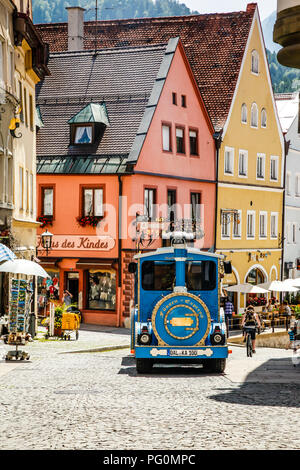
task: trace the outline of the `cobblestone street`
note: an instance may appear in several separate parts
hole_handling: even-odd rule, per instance
[[[255,358],[246,359],[244,347],[233,347],[225,374],[221,376],[205,373],[198,367],[170,367],[166,365],[155,366],[151,375],[137,376],[129,349],[77,354],[57,354],[60,349],[70,347],[64,342],[56,342],[56,346],[36,342],[25,348],[32,353],[30,362],[6,363],[1,360],[0,413],[1,449],[144,449],[148,450],[165,449],[299,449],[299,383],[297,377],[300,369],[292,366],[290,351],[259,348]],[[129,335],[113,335],[109,333],[86,332],[81,332],[85,340],[99,337],[101,344],[112,342],[126,344]],[[276,372],[277,384],[267,375],[270,361],[278,361],[272,367]],[[289,369],[294,375],[293,383],[289,384],[280,372]],[[263,384],[262,370],[267,379]],[[68,342],[73,350],[75,343]],[[1,344],[1,354],[5,348]]]

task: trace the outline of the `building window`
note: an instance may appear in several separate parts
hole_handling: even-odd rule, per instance
[[[201,193],[192,192],[190,197],[191,205],[191,217],[192,221],[200,221],[201,215]]]
[[[148,219],[149,220],[153,220],[155,217],[155,212],[156,194],[156,190],[154,189],[150,189],[146,188],[144,191],[144,215],[146,215]]]
[[[52,187],[47,187],[49,188],[44,187],[43,189],[42,187],[42,216],[49,217],[53,217],[54,213],[54,188]]]
[[[263,108],[261,112],[261,126],[262,128],[266,128],[267,126],[267,113],[265,108]]]
[[[24,120],[26,127],[28,127],[28,123],[27,108],[27,91],[25,87],[24,88]]]
[[[171,126],[164,124],[162,126],[162,146],[164,151],[170,151],[172,150],[171,145]]]
[[[93,143],[93,130],[92,126],[76,126],[75,129],[74,144],[89,144]]]
[[[185,154],[184,135],[184,129],[182,128],[176,127],[176,149],[177,153]]]
[[[267,236],[267,212],[260,212],[259,219],[259,237],[262,238],[266,238]]]
[[[10,75],[11,87],[13,90],[14,86],[14,54],[15,53],[11,52],[9,54],[10,60],[9,67],[10,67],[9,71]]]
[[[30,207],[29,209],[31,214],[33,214],[34,210],[34,180],[32,172],[30,175]]]
[[[23,97],[22,84],[20,80],[19,83],[19,93],[20,109],[20,118],[21,122],[24,122],[24,116],[23,101]]]
[[[242,122],[243,124],[247,124],[247,114],[248,116],[247,106],[244,102],[242,105]]]
[[[286,174],[286,189],[287,195],[291,195],[291,174],[292,173],[288,172]]]
[[[190,128],[189,133],[190,150],[190,154],[193,155],[198,155],[198,132],[195,130],[191,130]]]
[[[181,95],[181,105],[182,107],[186,107],[186,95]]]
[[[241,238],[242,220],[242,211],[240,210],[239,209],[235,215],[234,213],[233,224],[233,238]]]
[[[226,174],[233,175],[234,169],[234,149],[226,147],[225,149],[224,166],[224,173]]]
[[[4,81],[4,44],[0,39],[0,83],[3,83]]]
[[[297,225],[298,224],[294,223],[292,225],[292,243],[295,244],[297,243],[297,237],[296,233]]]
[[[251,109],[251,127],[257,128],[258,126],[258,109],[256,103],[253,103]]]
[[[33,105],[33,99],[32,95],[29,95],[29,120],[30,130],[33,131],[34,129],[34,122]]]
[[[259,55],[257,51],[255,50],[253,50],[251,56],[251,72],[255,74],[258,74],[259,72]]]
[[[274,156],[271,156],[270,167],[270,179],[273,181],[278,181],[278,157]]]
[[[168,219],[170,223],[170,225],[169,230],[172,231],[174,230],[174,224],[176,217],[176,190],[168,190],[167,193],[167,197],[168,215]]]
[[[255,211],[248,211],[247,214],[247,238],[250,239],[254,239],[255,237]]]
[[[22,211],[24,207],[23,205],[23,201],[24,185],[24,171],[22,167],[19,167],[19,207]]]
[[[247,124],[247,107],[245,103],[243,103],[241,110],[241,122],[245,124]]]
[[[93,310],[116,310],[116,272],[112,269],[92,269],[88,271],[87,276],[88,293],[87,298],[87,308]]]
[[[240,150],[239,153],[239,176],[242,177],[247,177],[247,173],[248,157],[248,152],[243,150]]]
[[[223,239],[230,238],[230,225],[231,227],[230,218],[230,214],[229,216],[226,212],[222,212],[221,215],[221,238]]]
[[[103,188],[83,188],[83,217],[93,216],[98,217],[103,217]]]
[[[24,207],[27,212],[29,211],[29,172],[30,171],[26,170],[25,177],[25,200]]]
[[[257,157],[257,179],[264,179],[265,177],[265,155],[263,154],[258,154]]]
[[[173,105],[177,105],[177,94],[174,92],[172,92],[172,101]]]
[[[300,175],[296,175],[295,184],[295,195],[298,197],[300,197]]]
[[[271,219],[270,230],[270,234],[272,239],[276,239],[278,235],[278,213],[271,213]]]

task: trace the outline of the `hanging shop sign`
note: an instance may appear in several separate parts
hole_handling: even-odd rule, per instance
[[[84,236],[62,235],[53,235],[51,250],[63,251],[68,250],[72,251],[73,250],[78,251],[82,250],[86,251],[87,250],[94,251],[92,250],[108,251],[113,249],[115,245],[115,240],[108,236]],[[43,250],[40,236],[38,239],[38,248]]]

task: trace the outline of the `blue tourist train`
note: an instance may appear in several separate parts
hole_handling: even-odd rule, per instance
[[[194,361],[202,364],[205,369],[220,373],[224,371],[228,354],[226,326],[223,310],[220,305],[221,276],[232,271],[230,262],[225,263],[223,255],[201,251],[187,246],[184,236],[175,237],[170,248],[160,248],[155,251],[135,255],[136,262],[129,264],[129,272],[135,273],[135,305],[131,315],[131,350],[135,353],[137,373],[149,373],[154,363],[163,360],[169,360],[174,362],[179,360]]]

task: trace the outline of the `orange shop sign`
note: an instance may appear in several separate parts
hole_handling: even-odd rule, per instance
[[[75,250],[77,251],[84,250],[84,251],[89,250],[91,251],[96,250],[108,251],[113,249],[115,245],[115,241],[112,237],[108,236],[84,236],[62,235],[53,235],[52,242],[51,250],[57,250],[61,251],[70,250],[70,251]],[[41,242],[41,238],[39,235],[38,240],[38,248],[43,250]]]

